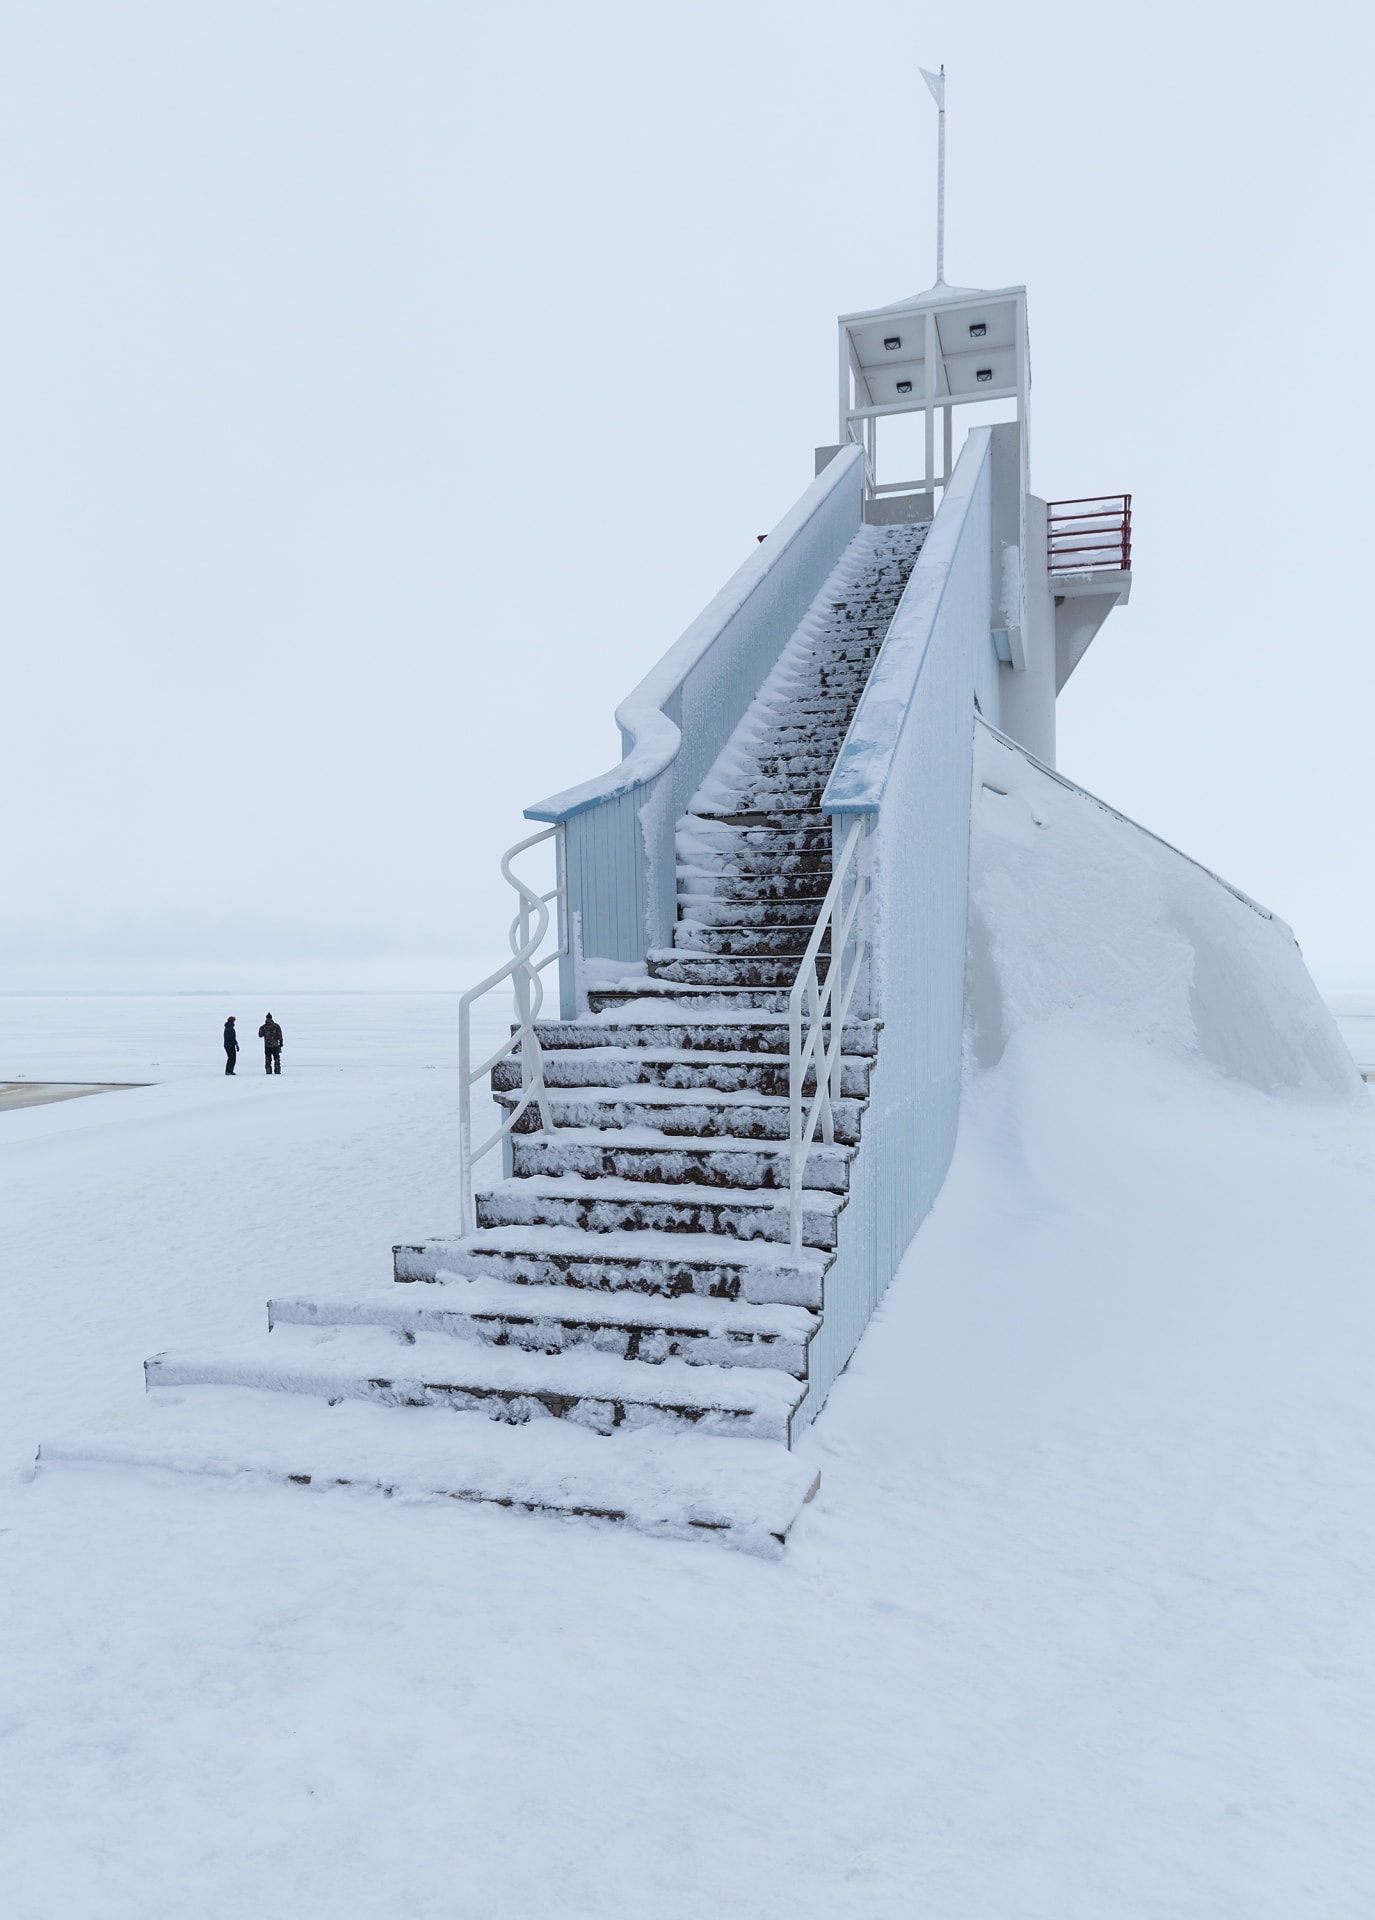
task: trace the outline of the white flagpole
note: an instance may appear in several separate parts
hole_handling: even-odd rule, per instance
[[[919,69],[938,107],[938,184],[936,285],[944,285],[945,166],[945,71],[943,63],[938,75]]]

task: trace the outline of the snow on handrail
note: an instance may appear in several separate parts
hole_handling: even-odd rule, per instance
[[[744,608],[863,459],[862,448],[845,447],[816,478],[765,541],[758,544],[728,582],[615,711],[617,723],[627,744],[623,760],[612,770],[525,808],[527,819],[561,821],[605,801],[614,799],[655,778],[675,759],[682,737],[680,728],[665,710],[691,673]]]
[[[952,575],[952,565],[991,459],[992,429],[971,429],[891,624],[822,797],[823,812],[877,814]]]
[[[834,1106],[842,1091],[844,1024],[867,957],[869,926],[859,921],[868,890],[867,877],[859,872],[856,854],[867,823],[858,816],[851,821],[835,854],[833,876],[789,997],[790,1193],[790,1244],[795,1253],[803,1250],[803,1190],[806,1159],[819,1125],[826,1145],[834,1142]],[[829,965],[823,981],[818,964],[823,937],[830,931]],[[809,1069],[815,1073],[815,1088],[810,1107],[804,1108],[804,1086]],[[856,938],[856,950],[847,971],[846,961],[852,933]]]

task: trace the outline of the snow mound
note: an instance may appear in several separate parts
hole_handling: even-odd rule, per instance
[[[994,729],[977,724],[971,839],[971,881],[966,1017],[971,1068],[993,1067],[1019,1031],[1066,1015],[1145,1043],[1164,1054],[1207,1068],[1269,1094],[1344,1105],[1367,1102],[1362,1082],[1287,925],[1239,891],[1082,790],[1044,768]]]

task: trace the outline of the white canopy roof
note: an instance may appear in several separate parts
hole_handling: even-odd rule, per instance
[[[1025,288],[986,290],[952,287],[942,283],[911,299],[839,318],[856,384],[855,409],[924,407],[970,400],[1021,397],[1026,367],[1019,364],[1019,346],[1025,342]],[[933,343],[931,378],[928,383],[928,343]]]

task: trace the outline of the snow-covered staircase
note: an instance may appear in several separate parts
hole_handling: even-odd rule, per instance
[[[880,1033],[871,1021],[846,1025],[834,1144],[812,1146],[805,1166],[802,1250],[789,1246],[789,1061],[787,999],[831,879],[831,829],[819,800],[926,530],[866,527],[855,537],[677,828],[678,918],[672,946],[650,953],[644,974],[589,982],[586,1017],[538,1024],[551,1127],[529,1106],[510,1135],[510,1176],[477,1195],[475,1232],[398,1246],[389,1290],[271,1301],[267,1335],[234,1351],[160,1355],[146,1364],[152,1406],[146,1420],[43,1445],[42,1458],[97,1458],[348,1483],[614,1517],[669,1534],[709,1530],[755,1547],[779,1544],[818,1482],[788,1446],[808,1388],[808,1349],[820,1325]],[[492,1090],[510,1108],[519,1101],[519,1058],[497,1065]]]

